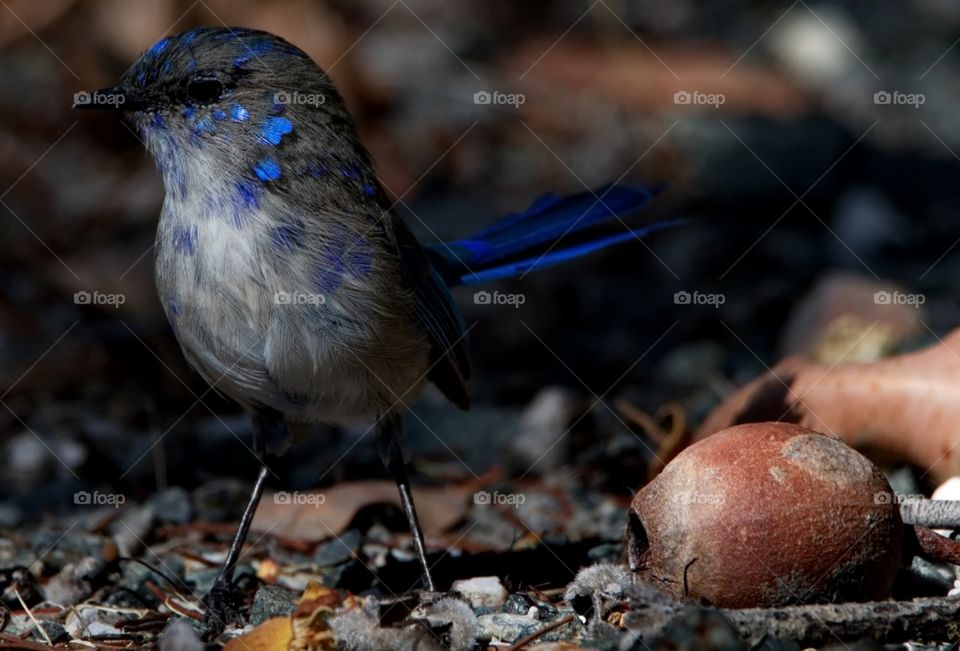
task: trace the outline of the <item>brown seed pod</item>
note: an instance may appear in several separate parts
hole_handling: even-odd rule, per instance
[[[839,440],[794,424],[774,422],[739,425],[725,429],[687,448],[666,466],[662,473],[639,492],[633,500],[625,539],[629,563],[636,575],[678,598],[703,602],[722,607],[774,607],[788,604],[869,600],[887,598],[900,563],[903,541],[903,525],[889,483],[874,464]]]

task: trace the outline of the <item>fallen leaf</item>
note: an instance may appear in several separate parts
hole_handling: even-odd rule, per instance
[[[960,426],[960,328],[936,344],[916,352],[869,363],[842,363],[828,366],[798,357],[788,357],[771,370],[734,393],[707,417],[695,435],[695,441],[734,424],[775,420],[798,423],[816,430],[836,435],[854,448],[884,454],[928,471],[938,483],[960,472]]]
[[[290,643],[293,639],[293,626],[290,618],[284,617],[279,617],[268,620],[248,633],[233,639],[224,646],[224,651],[288,651]]]
[[[301,596],[296,609],[291,617],[279,617],[268,620],[250,632],[231,641],[224,647],[224,651],[334,651],[338,646],[328,625],[328,619],[340,609],[349,609],[358,607],[358,601],[348,593],[344,594],[311,581]]]
[[[737,60],[732,53],[716,48],[674,48],[662,43],[656,46],[657,57],[638,43],[600,49],[570,39],[559,44],[535,43],[526,44],[510,58],[517,74],[531,90],[588,94],[602,98],[627,108],[674,111],[678,109],[674,97],[674,93],[694,90],[706,94],[723,94],[724,101],[720,108],[725,112],[788,115],[802,114],[812,108],[814,96],[792,80],[773,70]],[[716,110],[707,105],[706,111]]]
[[[792,311],[784,331],[780,348],[783,355],[801,354],[826,364],[841,361],[871,362],[890,355],[903,340],[926,332],[923,326],[923,310],[916,304],[899,301],[893,298],[908,295],[904,288],[866,276],[842,272],[834,272],[823,275],[809,292],[800,300]]]
[[[305,492],[279,492],[262,500],[253,519],[252,530],[298,540],[317,541],[342,533],[359,509],[370,505],[381,503],[400,505],[397,487],[392,481],[359,481],[340,483],[324,490]],[[437,487],[413,487],[413,493],[424,534],[428,536],[439,536],[464,517],[476,487],[472,486]]]

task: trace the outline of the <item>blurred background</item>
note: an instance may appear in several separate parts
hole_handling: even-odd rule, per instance
[[[859,304],[889,326],[866,337],[875,350],[916,346],[950,330],[960,319],[955,286],[960,264],[960,118],[960,4],[947,0],[876,4],[867,0],[771,2],[744,0],[449,2],[438,0],[87,0],[2,0],[0,7],[0,309],[0,525],[11,526],[73,509],[76,490],[105,486],[140,501],[173,484],[192,489],[219,478],[251,479],[255,472],[248,420],[186,366],[154,295],[152,242],[162,199],[160,178],[133,131],[116,115],[72,112],[73,93],[109,85],[157,39],[201,25],[240,25],[274,31],[310,54],[335,80],[401,214],[425,242],[460,236],[551,191],[568,194],[614,181],[669,186],[651,208],[631,221],[686,217],[691,223],[524,279],[457,291],[473,339],[475,411],[462,415],[428,392],[407,420],[418,482],[468,480],[498,467],[526,479],[558,475],[625,498],[644,481],[656,442],[618,407],[627,404],[651,414],[669,404],[693,426],[722,397],[790,352],[805,351],[840,305]],[[293,458],[276,463],[276,487],[315,487],[346,479],[383,476],[373,445],[357,432],[318,431]],[[523,294],[521,306],[477,304],[477,290]],[[865,330],[846,324],[857,336],[842,352],[858,347]],[[123,297],[97,305],[96,294]],[[904,301],[876,299],[885,290]]]

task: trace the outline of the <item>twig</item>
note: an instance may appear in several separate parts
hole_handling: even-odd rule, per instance
[[[920,499],[916,500],[908,500],[900,505],[900,512],[904,523],[932,528],[955,529],[960,528],[960,500],[937,500]]]
[[[570,614],[547,625],[541,629],[530,634],[508,647],[507,651],[517,651],[528,645],[535,640],[543,635],[561,627],[574,620],[576,615]]]
[[[891,601],[795,606],[781,608],[725,610],[720,611],[748,641],[756,642],[765,636],[795,640],[806,646],[816,646],[838,640],[855,640],[867,637],[888,643],[915,641],[939,642],[956,640],[960,634],[960,599],[939,597],[917,599],[909,601]]]
[[[45,651],[49,651],[51,647],[40,643],[27,640],[18,637],[7,633],[0,633],[0,650],[6,650]]]
[[[53,643],[46,631],[40,624],[26,604],[19,592],[19,589],[15,588],[13,591],[19,602],[24,609],[30,619],[42,635],[49,646],[53,646]]]
[[[960,565],[960,543],[953,540],[925,527],[915,525],[913,529],[917,543],[923,556],[930,560],[939,561]]]

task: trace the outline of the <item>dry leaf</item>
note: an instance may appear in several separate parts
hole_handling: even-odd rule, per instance
[[[290,643],[293,639],[293,627],[290,618],[280,617],[268,620],[248,633],[232,640],[225,645],[223,651],[288,651]]]
[[[321,491],[291,493],[280,492],[262,499],[255,515],[252,528],[255,532],[266,533],[299,540],[314,541],[326,539],[345,530],[347,526],[359,509],[376,503],[400,504],[397,486],[391,481],[358,481],[341,483]],[[474,487],[414,487],[413,493],[423,530],[426,536],[438,536],[464,518]]]
[[[837,435],[853,447],[870,452],[880,452],[928,471],[938,482],[960,473],[960,398],[960,328],[939,343],[919,351],[870,363],[844,363],[828,366],[791,356],[731,396],[708,416],[695,435],[697,440],[734,424],[775,420],[799,423],[816,430]]]
[[[274,618],[265,622],[249,633],[233,640],[224,647],[224,651],[332,651],[339,647],[328,625],[328,619],[340,609],[356,608],[359,604],[351,594],[342,595],[339,591],[325,587],[315,582],[310,582],[304,591],[292,616]]]
[[[640,44],[612,45],[603,49],[569,40],[557,44],[535,43],[527,45],[512,58],[516,75],[521,76],[530,88],[550,89],[554,92],[588,93],[629,108],[675,110],[674,92],[695,90],[707,94],[724,94],[725,101],[721,108],[725,112],[744,112],[779,115],[799,115],[813,107],[812,95],[801,88],[795,81],[746,61],[736,64],[736,56],[718,49],[677,49],[661,43],[655,47],[659,60]]]

